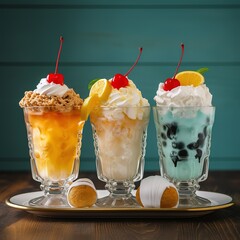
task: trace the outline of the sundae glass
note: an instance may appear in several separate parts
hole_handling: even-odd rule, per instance
[[[197,207],[210,205],[210,201],[197,196],[195,191],[200,189],[199,182],[206,180],[208,175],[211,139],[211,135],[214,119],[215,111],[215,107],[169,107],[159,106],[153,108],[154,114],[154,118],[157,134],[157,140],[161,170],[161,175],[173,182],[178,189],[179,193],[179,207]]]
[[[208,70],[205,67],[196,71],[185,71],[177,73],[181,62],[184,51],[184,46],[182,43],[182,54],[174,76],[167,79],[164,83],[160,83],[158,89],[155,99],[157,106],[153,107],[154,117],[157,135],[157,140],[161,175],[175,184],[179,192],[179,207],[204,207],[212,204],[209,200],[197,196],[196,192],[200,187],[199,182],[206,180],[208,175],[212,127],[213,127],[215,112],[215,107],[212,106],[212,96],[204,82],[203,74]]]
[[[102,79],[94,80],[90,90],[89,97],[84,102],[82,110],[82,114],[86,116],[90,114],[91,123],[93,132],[96,160],[97,172],[98,178],[106,183],[106,189],[110,192],[109,196],[98,200],[96,205],[102,207],[140,207],[131,193],[134,188],[134,182],[141,180],[143,176],[145,150],[146,146],[147,128],[149,120],[150,108],[147,99],[143,98],[141,93],[133,82],[128,77],[128,75],[137,63],[142,53],[142,48],[140,48],[140,53],[135,63],[125,75],[117,74],[111,79]]]
[[[30,200],[29,204],[33,206],[48,207],[68,207],[66,194],[69,184],[78,177],[80,159],[79,161],[81,145],[82,133],[84,122],[81,117],[81,107],[83,102],[79,95],[75,93],[73,89],[69,89],[64,83],[62,74],[57,73],[57,69],[63,38],[60,38],[61,43],[58,56],[55,73],[49,74],[47,78],[42,78],[35,91],[27,91],[19,104],[23,109],[27,132],[31,167],[33,179],[41,183],[41,187],[43,194],[41,197]]]
[[[147,133],[147,128],[149,120],[150,106],[146,106],[144,107],[102,107],[91,113],[91,122],[92,126],[96,158],[97,173],[99,180],[106,182],[105,188],[110,192],[110,195],[97,201],[97,205],[101,207],[134,207],[139,206],[130,192],[135,188],[134,182],[141,180],[143,176]],[[131,118],[125,113],[133,113],[138,112],[141,116],[141,118]],[[110,116],[119,116],[113,118]]]

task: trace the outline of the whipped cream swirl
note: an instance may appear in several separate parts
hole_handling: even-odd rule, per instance
[[[131,80],[129,80],[129,86],[118,89],[113,88],[111,94],[110,93],[108,100],[102,105],[103,107],[116,108],[112,111],[106,111],[105,113],[105,117],[109,119],[121,119],[126,115],[131,119],[142,119],[143,117],[144,112],[147,110],[139,107],[144,107],[149,106],[149,103],[147,99],[143,98],[141,92]]]
[[[170,91],[165,91],[163,88],[163,83],[160,83],[156,95],[154,99],[156,102],[157,106],[170,106],[174,107],[195,106],[212,106],[212,96],[208,88],[205,84],[196,87],[190,86],[180,86],[175,88]]]
[[[46,78],[42,78],[37,87],[34,91],[35,93],[44,94],[48,96],[57,96],[61,97],[70,89],[64,84],[65,85],[58,84],[52,83],[54,82],[49,83]]]

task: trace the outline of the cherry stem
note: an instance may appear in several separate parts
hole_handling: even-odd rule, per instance
[[[181,46],[182,50],[181,56],[179,61],[174,75],[172,79],[175,79],[175,77],[181,64],[184,53],[184,45],[182,42]]]
[[[62,48],[62,45],[64,40],[62,36],[60,38],[60,45],[57,58],[56,62],[55,73],[55,75],[58,71],[58,65],[59,61]]]
[[[130,72],[131,72],[138,62],[141,56],[143,48],[142,47],[140,48],[139,49],[140,52],[137,59],[133,65],[124,76],[128,76]]]

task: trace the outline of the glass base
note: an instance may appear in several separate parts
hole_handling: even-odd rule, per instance
[[[177,207],[182,208],[193,208],[198,207],[196,208],[202,207],[206,207],[211,206],[211,201],[209,201],[209,200],[198,196],[194,194],[195,195],[189,196],[186,198],[180,195],[179,198],[179,206]]]
[[[29,203],[32,206],[38,207],[55,208],[63,208],[70,207],[70,205],[68,203],[66,193],[69,185],[65,183],[63,184],[61,184],[57,182],[56,183],[42,182],[40,186],[41,190],[43,190],[43,196],[30,200]]]
[[[211,201],[210,201],[207,199],[200,197],[196,195],[196,191],[200,189],[199,183],[195,180],[191,180],[193,181],[179,182],[174,182],[174,183],[178,190],[179,194],[179,208],[193,208],[198,207],[196,208],[202,207],[206,207],[211,206]]]
[[[133,194],[125,195],[110,194],[109,196],[99,199],[98,200],[95,205],[102,208],[139,208],[141,207],[137,202],[134,196],[131,195]]]
[[[40,197],[36,198],[33,199],[29,201],[29,205],[36,207],[41,207],[58,208],[66,208],[70,207],[68,203],[67,198],[65,195],[59,194],[47,194],[49,195],[44,195]]]
[[[131,181],[122,181],[120,182],[118,181],[111,180],[106,182],[105,188],[111,193],[107,196],[97,200],[96,205],[97,206],[103,208],[139,208],[141,207],[137,202],[135,198],[131,193],[131,192],[135,187],[134,183]]]

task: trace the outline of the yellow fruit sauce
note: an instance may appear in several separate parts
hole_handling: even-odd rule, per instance
[[[79,165],[79,161],[75,159],[80,157],[80,153],[82,134],[82,130],[85,122],[81,120],[80,110],[73,110],[69,112],[58,112],[50,111],[44,112],[28,111],[25,115],[26,121],[29,125],[28,127],[32,142],[32,156],[35,162],[37,173],[42,179],[47,179],[54,182],[55,181],[64,180],[70,177],[74,170],[75,164]]]

